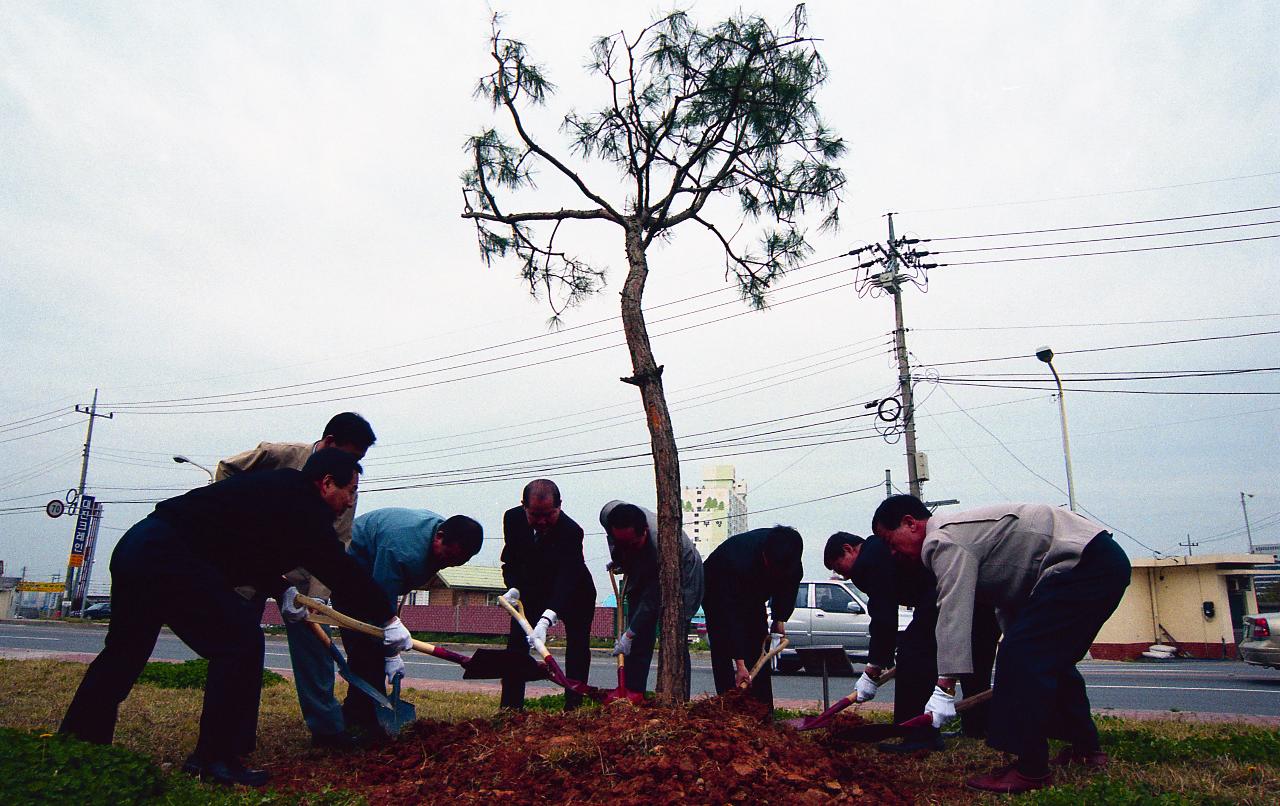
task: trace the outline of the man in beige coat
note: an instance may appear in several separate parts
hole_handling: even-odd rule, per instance
[[[286,620],[285,624],[296,688],[301,709],[315,746],[341,749],[351,746],[352,740],[345,728],[341,707],[334,695],[335,674],[332,660],[327,650],[305,623]],[[314,452],[327,448],[336,448],[352,455],[359,461],[377,439],[370,424],[357,413],[343,412],[331,418],[325,427],[321,439],[313,443],[261,443],[254,449],[246,451],[219,462],[215,477],[218,482],[233,475],[283,468],[301,469]],[[302,593],[315,598],[327,599],[331,593],[327,587],[302,567],[287,573],[285,578]],[[354,499],[352,506],[335,520],[334,527],[345,548],[351,542],[355,505]],[[254,590],[241,588],[240,592],[250,599],[255,596]]]
[[[1127,556],[1102,527],[1068,510],[1039,504],[1005,504],[933,516],[916,497],[898,494],[883,501],[873,517],[872,528],[896,553],[920,561],[937,578],[937,684],[926,708],[938,726],[955,714],[955,677],[973,672],[972,627],[975,602],[994,607],[1005,636],[998,652],[987,744],[1017,757],[1015,764],[968,780],[970,788],[1015,794],[1051,784],[1047,737],[1065,739],[1071,744],[1054,761],[1102,768],[1108,759],[1101,750],[1083,679],[1075,667],[1120,601],[1132,575]]]

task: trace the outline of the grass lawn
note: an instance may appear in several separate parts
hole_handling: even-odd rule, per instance
[[[1280,731],[1256,727],[1167,720],[1150,721],[1097,717],[1105,746],[1114,762],[1106,774],[1092,775],[1073,770],[1058,773],[1056,787],[1016,799],[980,796],[963,788],[964,777],[993,768],[1002,758],[977,741],[953,740],[949,752],[894,761],[907,781],[922,788],[926,803],[1138,804],[1273,804],[1280,796]],[[233,804],[298,803],[298,796],[223,790],[202,785],[175,771],[195,744],[202,691],[139,683],[121,709],[115,745],[154,761],[160,770],[158,790],[128,797],[115,790],[100,797],[77,795],[81,803],[150,802],[160,804],[218,803]],[[0,727],[42,733],[54,731],[86,667],[82,663],[0,660]],[[262,756],[306,756],[324,764],[324,755],[310,749],[292,686],[286,682],[264,687],[259,724],[259,749]],[[68,782],[74,779],[74,763],[56,761],[61,750],[53,746],[36,750],[44,761],[22,757],[24,736],[0,732],[0,769],[0,791],[14,787],[15,774],[51,787],[50,778],[38,778],[41,764],[58,766]],[[493,715],[497,709],[495,696],[407,690],[404,698],[415,703],[420,717],[450,721]],[[314,804],[355,804],[361,799],[344,792],[316,792],[303,802]],[[38,797],[6,794],[5,803],[51,802],[54,791],[43,791]],[[148,765],[124,752],[116,761],[117,776],[130,776],[130,763]],[[93,761],[86,781],[105,782],[107,762]],[[345,684],[339,681],[339,696],[345,693]]]

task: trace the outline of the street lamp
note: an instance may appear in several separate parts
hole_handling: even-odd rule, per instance
[[[197,463],[185,456],[181,455],[175,455],[172,458],[175,463],[182,464],[190,464],[202,470],[208,475],[209,479],[208,483],[212,484],[214,481],[214,473],[206,467]]]
[[[1037,350],[1036,357],[1041,361],[1047,364],[1052,373],[1058,388],[1058,393],[1062,433],[1062,439],[1065,462],[1069,502],[1069,507],[1072,512],[1076,512],[1077,510],[1073,479],[1067,420],[1062,382],[1052,362],[1054,353],[1047,345]]]
[[[1252,539],[1250,526],[1247,509],[1246,497],[1251,498],[1255,495],[1241,492],[1240,494],[1241,504],[1244,516],[1249,553],[1254,553],[1254,546]]]

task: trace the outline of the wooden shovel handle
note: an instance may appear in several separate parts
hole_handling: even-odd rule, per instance
[[[498,602],[520,625],[527,636],[533,637],[533,628],[526,617],[522,601],[517,600],[515,607],[505,598],[499,597]],[[550,656],[550,652],[546,648],[545,643],[540,640],[535,640],[534,649],[544,659]]]
[[[789,639],[783,636],[776,647],[763,654],[756,662],[749,673],[749,677],[753,680],[767,662],[777,655],[789,645]]]
[[[297,602],[335,622],[342,627],[374,637],[380,638],[384,637],[384,629],[357,620],[340,612],[317,600],[299,593],[296,597]],[[412,638],[412,649],[428,654],[436,654],[437,646]],[[319,630],[318,624],[313,628]]]
[[[623,617],[622,602],[617,581],[614,570],[611,566],[608,571],[615,598],[616,627],[615,632],[616,640],[620,640],[623,632]],[[617,665],[619,669],[623,669],[625,662],[624,656],[620,654],[616,656],[617,658]],[[625,587],[625,577],[624,579],[623,587]]]
[[[994,689],[989,689],[971,696],[967,696],[956,704],[956,712],[961,713],[973,707],[986,702],[991,699],[994,693]]]

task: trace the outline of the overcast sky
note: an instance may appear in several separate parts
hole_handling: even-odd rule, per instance
[[[654,504],[644,423],[616,315],[624,262],[620,232],[605,223],[567,226],[561,242],[610,266],[609,287],[549,332],[547,302],[529,297],[513,263],[482,264],[471,225],[460,218],[464,138],[500,120],[471,91],[486,71],[490,11],[483,4],[35,3],[7,0],[0,4],[0,326],[5,371],[0,393],[0,561],[39,580],[64,571],[74,522],[32,510],[77,484],[85,417],[69,412],[98,389],[113,419],[96,422],[88,487],[105,502],[153,502],[204,482],[201,471],[169,460],[178,452],[206,464],[264,441],[313,441],[330,414],[352,408],[369,417],[380,439],[367,459],[359,510],[405,505],[476,516],[487,532],[481,563],[497,564],[502,514],[537,468],[605,457],[634,457],[549,471],[588,536],[587,557],[599,580],[606,553],[596,514],[613,497]],[[1066,503],[1058,408],[1034,351],[1051,344],[1065,380],[1077,497],[1086,510],[1116,530],[1130,556],[1178,552],[1190,533],[1197,554],[1245,551],[1240,494],[1247,491],[1255,542],[1280,543],[1278,347],[1280,325],[1276,264],[1280,206],[1278,18],[1272,3],[968,3],[864,4],[817,2],[808,11],[832,76],[818,98],[825,118],[847,142],[841,231],[813,238],[814,262],[777,287],[770,310],[749,314],[723,277],[723,259],[705,232],[685,228],[650,254],[649,319],[655,341],[682,450],[682,481],[694,484],[707,464],[730,462],[750,487],[751,527],[791,523],[806,537],[806,574],[821,575],[821,543],[835,529],[865,533],[888,469],[905,490],[904,447],[873,432],[860,404],[895,393],[891,300],[856,293],[845,251],[886,238],[885,212],[895,211],[897,232],[936,239],[1072,227],[1061,232],[931,242],[934,251],[1093,240],[1086,243],[937,255],[938,263],[1033,257],[1042,259],[938,267],[903,295],[909,347],[918,366],[919,446],[930,457],[925,496],[974,506],[1010,500]],[[503,5],[505,33],[524,40],[559,90],[530,126],[558,154],[568,153],[556,124],[566,111],[602,105],[605,87],[582,69],[593,36],[639,29],[667,6],[532,1]],[[104,589],[109,550],[150,503],[108,503],[93,589]],[[696,2],[694,20],[709,25],[740,7],[782,22],[787,4]],[[521,201],[550,209],[583,204],[543,170],[540,192]],[[606,168],[586,171],[598,191],[620,203],[625,189]],[[1145,380],[1080,379],[1229,370],[1252,372]],[[1046,256],[1228,241],[1233,243],[1053,259]],[[498,481],[478,467],[532,460]]]

